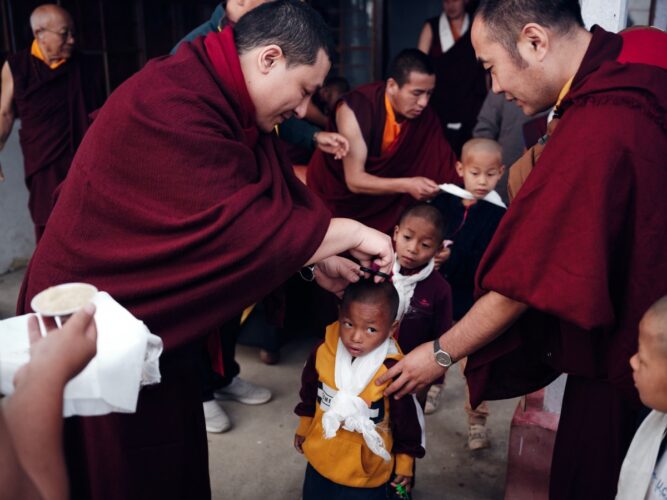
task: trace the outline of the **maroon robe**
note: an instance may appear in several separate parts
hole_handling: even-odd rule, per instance
[[[30,262],[19,300],[18,313],[29,312],[31,297],[44,288],[61,282],[86,281],[109,293],[164,340],[165,351],[161,359],[162,383],[141,390],[136,414],[66,419],[66,453],[74,498],[115,499],[158,499],[206,498],[210,497],[207,446],[196,366],[205,335],[281,284],[304,264],[322,242],[331,217],[320,201],[295,177],[273,134],[261,133],[255,124],[255,112],[244,82],[230,27],[220,32],[182,44],[174,56],[153,60],[116,90],[100,112],[81,145],[62,188],[42,240]]]
[[[614,35],[596,27],[586,55],[560,108],[562,115],[540,158],[505,215],[478,269],[477,280],[481,291],[494,290],[532,308],[510,330],[469,358],[466,373],[474,406],[482,400],[510,397],[540,388],[562,372],[569,374],[554,452],[550,489],[552,499],[614,499],[621,462],[636,428],[640,404],[628,360],[637,350],[638,324],[642,315],[653,302],[667,293],[667,204],[666,200],[667,114],[667,34],[649,31],[644,42],[661,49],[661,55],[652,61],[636,59],[650,53],[635,46],[648,32],[642,31]]]
[[[385,82],[377,82],[359,87],[342,98],[355,114],[368,149],[368,154],[365,167],[366,172],[377,177],[393,178],[423,176],[438,182],[459,182],[455,169],[456,158],[443,136],[436,115],[427,107],[420,116],[402,123],[400,134],[388,151],[381,153],[382,138],[386,119],[385,94]],[[408,194],[368,195],[351,193],[345,181],[343,162],[317,149],[309,165],[307,176],[308,186],[319,195],[335,216],[351,218],[383,232],[390,233],[405,209],[415,204],[416,200]],[[330,129],[336,131],[335,120],[331,120]]]
[[[92,61],[77,53],[59,67],[52,69],[45,63],[32,55],[29,48],[9,56],[7,60],[11,71],[14,84],[14,100],[17,116],[21,121],[19,136],[24,159],[25,181],[29,191],[29,209],[39,239],[52,209],[54,191],[67,174],[75,152],[89,124],[88,115],[103,103],[103,97],[99,75]]]
[[[486,72],[481,64],[477,60],[471,41],[470,28],[454,43],[454,45],[443,54],[440,41],[438,16],[428,20],[433,33],[432,41],[429,53],[434,65],[436,74],[436,87],[431,101],[431,105],[439,117],[444,134],[455,153],[460,156],[463,144],[472,137],[472,131],[476,124],[478,115],[487,94]],[[461,123],[461,129],[452,128],[447,124],[456,124]]]

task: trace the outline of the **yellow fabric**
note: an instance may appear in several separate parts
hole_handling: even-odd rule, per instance
[[[352,487],[367,488],[379,486],[389,481],[394,467],[394,455],[388,463],[372,452],[365,443],[362,434],[340,428],[334,438],[325,440],[322,424],[323,412],[318,402],[314,416],[309,422],[302,417],[297,433],[306,437],[303,446],[304,454],[310,463],[319,473],[335,483]],[[327,328],[325,341],[318,349],[316,356],[316,368],[320,381],[330,387],[335,389],[335,359],[339,335],[339,323],[335,322]],[[377,387],[374,380],[388,370],[383,364],[371,381],[359,396],[368,403],[382,400],[384,404],[384,419],[376,428],[384,440],[386,449],[391,451],[393,444],[389,423],[389,401],[383,394],[389,382]],[[412,475],[412,457],[401,455],[401,468],[408,477]],[[400,351],[395,354],[388,355],[387,359],[402,359]]]
[[[558,107],[562,101],[569,91],[573,82],[574,76],[568,80],[560,91],[558,99],[555,105],[555,108],[559,108]]]
[[[65,63],[67,59],[61,59],[56,61],[52,63],[48,63],[39,46],[36,39],[34,39],[31,48],[31,55],[42,61],[49,66],[50,69],[55,69]]]
[[[395,454],[395,461],[396,462],[395,469],[395,474],[410,477],[413,475],[413,468],[414,458],[409,455],[403,454]]]
[[[296,434],[300,436],[306,436],[310,427],[312,424],[313,417],[303,416],[300,417],[300,422],[295,433]]]
[[[396,122],[395,114],[388,97],[385,92],[385,99],[386,117],[381,148],[381,153],[384,154],[393,144],[400,134],[401,126]]]
[[[240,321],[240,325],[243,325],[251,313],[254,309],[256,305],[257,304],[254,304],[243,310],[241,318]]]

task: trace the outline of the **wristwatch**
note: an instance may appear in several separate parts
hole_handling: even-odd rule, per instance
[[[434,341],[434,355],[436,363],[441,366],[445,368],[449,368],[453,363],[451,355],[447,352],[442,350],[439,343],[439,339],[437,337]]]

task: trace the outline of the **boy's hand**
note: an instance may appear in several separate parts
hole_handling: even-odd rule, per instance
[[[451,249],[443,246],[434,256],[434,260],[435,270],[439,270],[442,264],[448,260],[451,254]]]
[[[391,486],[395,488],[399,485],[403,486],[407,492],[411,492],[411,480],[412,478],[410,476],[396,475],[392,481],[390,482]]]
[[[301,454],[303,454],[302,444],[305,442],[305,436],[300,436],[302,435],[295,434],[294,441],[294,446],[297,451]]]

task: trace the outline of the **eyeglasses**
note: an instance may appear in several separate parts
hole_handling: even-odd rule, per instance
[[[40,28],[39,32],[45,31],[53,33],[60,36],[64,42],[65,41],[71,36],[73,39],[76,35],[75,29],[71,29],[67,28],[63,31],[56,31],[45,28]]]

